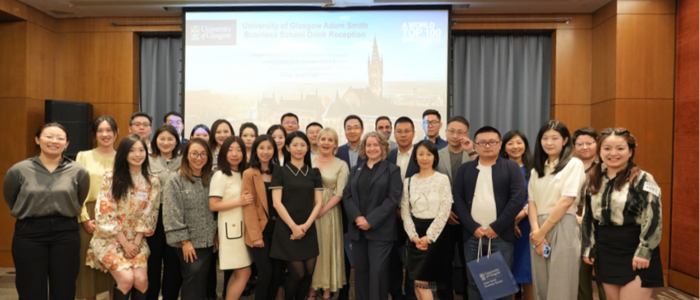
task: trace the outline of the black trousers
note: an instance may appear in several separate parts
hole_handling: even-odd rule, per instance
[[[258,275],[255,291],[255,300],[274,300],[277,295],[279,287],[282,283],[284,274],[283,273],[283,262],[279,260],[270,257],[271,235],[263,233],[263,241],[266,247],[260,248],[249,248],[251,255],[254,260]]]
[[[192,262],[184,262],[183,252],[181,248],[177,248],[177,253],[180,260],[181,270],[183,279],[181,293],[181,300],[199,300],[206,299],[207,295],[207,290],[208,274],[214,254],[212,246],[207,248],[200,248],[195,250],[197,258]]]
[[[390,293],[392,299],[403,300],[415,300],[417,299],[414,288],[414,281],[409,276],[407,271],[404,279],[404,267],[400,257],[404,254],[399,251],[401,246],[405,245],[408,237],[402,225],[404,223],[399,219],[398,221],[401,226],[398,226],[397,232],[398,240],[393,245],[390,260]],[[405,291],[405,296],[402,290],[402,286]]]
[[[12,253],[16,271],[15,284],[20,300],[36,300],[49,298],[53,300],[73,300],[75,296],[76,284],[80,263],[80,235],[78,229],[77,217],[65,217],[56,215],[47,217],[33,218],[28,218],[16,221],[12,247]]]
[[[162,300],[176,300],[179,298],[180,288],[182,284],[182,276],[180,267],[180,263],[176,249],[167,244],[162,219],[162,206],[161,206],[154,234],[146,239],[151,252],[148,258],[148,269],[147,271],[149,283],[147,294],[147,300],[158,300],[162,289]],[[161,279],[161,269],[162,271],[162,282]]]
[[[463,291],[462,295],[464,300],[468,298],[466,291],[468,284],[466,260],[464,254],[465,253],[464,248],[462,225],[461,224],[453,225],[446,224],[445,229],[450,231],[449,234],[450,240],[449,238],[450,257],[454,258],[455,254],[454,252],[457,246],[459,258],[462,266],[461,270],[462,274],[461,275]],[[442,300],[453,300],[454,296],[453,278],[454,267],[452,265],[447,271],[451,279],[444,283],[444,285],[440,284],[437,291],[438,297]]]
[[[359,241],[353,241],[353,255],[355,266],[355,299],[360,300],[387,300],[389,295],[389,262],[392,248],[394,243],[393,241],[383,241],[367,240],[361,232]]]

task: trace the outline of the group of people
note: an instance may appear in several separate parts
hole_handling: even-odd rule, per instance
[[[532,154],[526,135],[516,129],[502,134],[492,126],[479,127],[470,140],[470,122],[458,115],[446,121],[446,140],[440,137],[443,124],[439,111],[426,110],[422,117],[426,137],[414,145],[416,127],[410,117],[376,117],[375,131],[366,133],[362,118],[352,114],[343,121],[347,144],[339,145],[338,132],[313,121],[301,132],[298,116],[288,112],[262,135],[254,123],[243,123],[237,134],[228,120],[216,120],[211,127],[202,124],[194,126],[188,140],[183,137],[183,116],[175,112],[165,114],[162,125],[152,132],[153,119],[142,111],[129,119],[129,133],[114,150],[119,131],[113,118],[101,115],[91,124],[97,148],[79,153],[75,161],[62,155],[71,138],[65,127],[55,122],[42,125],[34,135],[40,154],[12,166],[5,176],[4,197],[16,222],[12,250],[16,271],[16,287],[21,299],[91,299],[108,290],[113,299],[171,299],[196,300],[216,298],[216,269],[225,270],[224,299],[239,299],[251,280],[255,278],[255,300],[322,298],[348,300],[350,269],[355,269],[355,299],[362,300],[409,299],[432,300],[434,289],[441,300],[453,299],[453,258],[457,252],[463,267],[464,299],[482,299],[475,279],[465,264],[489,252],[501,252],[522,290],[522,299],[592,299],[591,276],[594,268],[601,299],[650,299],[652,288],[664,285],[660,259],[661,219],[660,188],[651,175],[635,165],[636,140],[626,128],[607,128],[599,134],[588,126],[571,133],[563,123],[554,120],[544,123],[538,133]]]

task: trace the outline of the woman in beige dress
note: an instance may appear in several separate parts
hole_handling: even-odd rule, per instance
[[[78,152],[76,160],[88,170],[90,177],[90,188],[89,193],[83,204],[81,213],[78,217],[78,222],[83,223],[79,230],[81,239],[81,245],[80,258],[81,264],[76,285],[76,299],[85,299],[92,300],[96,299],[96,295],[107,291],[111,291],[114,281],[110,275],[85,265],[86,256],[90,242],[96,229],[95,220],[95,205],[100,189],[103,177],[106,171],[113,169],[115,155],[114,144],[118,135],[117,125],[114,119],[107,115],[96,118],[93,124],[92,132],[97,143],[97,147],[91,150]]]
[[[341,210],[338,205],[342,199],[342,194],[348,179],[349,172],[347,164],[335,157],[338,146],[338,135],[333,129],[327,128],[320,131],[318,135],[319,155],[314,156],[313,166],[321,171],[323,186],[323,202],[322,207],[315,222],[317,230],[318,242],[320,251],[317,260],[311,286],[310,297],[315,296],[318,289],[323,289],[323,300],[331,299],[330,292],[336,292],[346,284],[344,258],[344,248]]]

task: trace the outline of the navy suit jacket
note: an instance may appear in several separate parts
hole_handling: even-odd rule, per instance
[[[386,160],[383,160],[374,165],[376,169],[370,185],[369,200],[367,208],[367,214],[363,215],[360,210],[360,191],[358,185],[358,181],[363,168],[367,167],[365,163],[359,164],[351,169],[348,182],[343,192],[343,198],[342,202],[346,213],[350,223],[348,227],[348,236],[353,240],[359,240],[361,230],[355,223],[355,219],[359,216],[364,216],[371,228],[363,233],[368,240],[385,241],[394,241],[398,239],[396,233],[399,225],[396,216],[396,209],[399,203],[403,189],[403,184],[401,180],[400,169]]]
[[[409,178],[414,175],[418,173],[419,173],[420,169],[411,161],[409,161],[405,175],[405,178]],[[397,165],[398,149],[399,148],[396,148],[391,150],[387,156],[386,160],[395,165]],[[413,151],[415,151],[415,144],[414,147]]]
[[[349,154],[350,148],[347,144],[343,144],[345,145],[340,146],[337,151],[335,156],[345,162],[350,170],[352,170],[350,162]],[[344,205],[340,205],[343,224],[343,233],[347,233],[348,229],[349,221],[346,214],[344,210],[345,210]],[[357,166],[364,164],[365,160],[358,156],[356,167]]]
[[[523,207],[523,203],[527,189],[524,176],[518,164],[505,158],[498,157],[497,162],[492,167],[493,188],[497,212],[497,220],[488,225],[503,239],[511,242],[515,240],[514,225],[515,218]],[[480,172],[477,168],[480,158],[460,165],[453,184],[454,209],[461,223],[466,230],[463,230],[465,241],[469,239],[473,233],[480,225],[473,220],[471,213],[472,206],[477,179]]]

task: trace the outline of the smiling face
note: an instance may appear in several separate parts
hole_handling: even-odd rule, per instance
[[[286,134],[289,134],[295,131],[299,131],[299,126],[298,121],[295,117],[291,116],[287,116],[282,119],[282,123],[281,125],[285,128],[286,132]]]
[[[426,115],[423,119],[423,124],[424,130],[427,136],[432,139],[437,137],[442,126],[442,124],[437,115],[433,114],[428,114],[430,115]]]
[[[99,124],[95,137],[97,141],[98,145],[112,148],[114,143],[116,139],[117,133],[115,132],[107,121],[103,121],[103,122]]]
[[[273,132],[271,136],[274,140],[278,149],[278,155],[282,155],[282,150],[285,146],[285,133],[281,130],[278,129]]]
[[[521,159],[525,151],[525,144],[521,137],[516,135],[508,141],[508,142],[505,146],[505,150],[510,160],[519,161],[517,160]]]
[[[215,139],[217,143],[218,146],[220,147],[226,139],[232,135],[229,125],[225,123],[222,123],[218,125],[218,126],[215,133]]]
[[[192,170],[196,172],[201,172],[202,169],[207,162],[208,158],[207,152],[205,147],[197,143],[193,143],[190,147],[188,153],[187,153],[189,161],[189,165]]]
[[[558,157],[562,152],[563,148],[568,139],[562,138],[561,134],[555,130],[551,129],[548,130],[542,135],[541,144],[545,153],[549,156],[554,156]],[[553,163],[550,160],[549,163]]]
[[[610,168],[614,170],[619,170],[626,166],[633,153],[630,149],[628,144],[624,137],[616,135],[611,135],[603,140],[600,151],[600,156],[604,163]]]
[[[246,148],[251,148],[254,142],[257,137],[256,137],[254,129],[249,127],[244,129],[241,133],[241,138],[244,142]]]
[[[274,148],[272,148],[276,146],[272,145],[269,141],[264,140],[258,144],[256,151],[258,158],[258,160],[262,163],[269,163],[273,157],[274,153]]]
[[[363,130],[362,125],[359,120],[355,119],[351,119],[346,122],[345,123],[345,136],[349,143],[355,143],[359,142],[362,136]]]
[[[169,115],[165,123],[173,126],[178,134],[182,134],[183,128],[184,130],[184,125],[183,120],[179,116],[173,115]]]
[[[311,126],[306,130],[306,134],[308,138],[310,143],[312,146],[316,146],[317,144],[318,133],[319,133],[322,128],[318,126]]]
[[[175,147],[177,143],[177,141],[176,137],[171,134],[171,133],[167,131],[162,131],[158,136],[156,142],[157,146],[163,156],[168,156],[171,154]]]
[[[148,142],[148,138],[152,131],[152,125],[147,117],[141,116],[136,116],[131,122],[129,129],[130,133],[135,133],[139,135],[143,139]]]
[[[581,135],[576,138],[574,145],[574,150],[578,157],[584,160],[594,159],[597,155],[596,151],[597,147],[596,140],[592,137],[588,135]]]
[[[292,158],[297,160],[301,160],[303,161],[306,154],[308,150],[308,146],[306,142],[302,138],[298,137],[294,137],[287,148],[288,152],[289,151]]]
[[[392,132],[392,127],[391,122],[385,119],[381,119],[383,120],[378,121],[376,125],[376,131],[382,133],[387,139],[387,141],[390,137]]]
[[[367,156],[368,160],[377,161],[381,159],[382,151],[380,144],[377,138],[373,137],[374,136],[370,136],[366,138],[365,147],[365,153]]]
[[[229,148],[228,150],[227,157],[227,161],[230,165],[232,169],[236,171],[241,171],[237,169],[239,164],[242,160],[243,158],[243,154],[242,150],[237,142],[233,142]]]
[[[421,145],[416,150],[416,160],[421,170],[428,169],[432,169],[435,157],[434,156],[425,146]]]
[[[337,142],[330,134],[326,133],[325,133],[323,134],[322,134],[319,140],[319,149],[321,154],[328,155],[333,155],[334,150],[338,147],[338,143]]]
[[[401,147],[407,147],[411,145],[415,136],[415,132],[412,126],[409,122],[400,122],[402,123],[397,123],[394,132],[395,139],[397,143]]]
[[[66,132],[61,129],[57,127],[47,127],[42,130],[39,138],[35,138],[35,142],[40,148],[42,154],[52,156],[61,155],[69,143],[67,140],[67,136]]]
[[[143,163],[147,157],[147,151],[144,146],[140,141],[136,141],[132,146],[127,156],[127,161],[131,169],[140,169]]]

